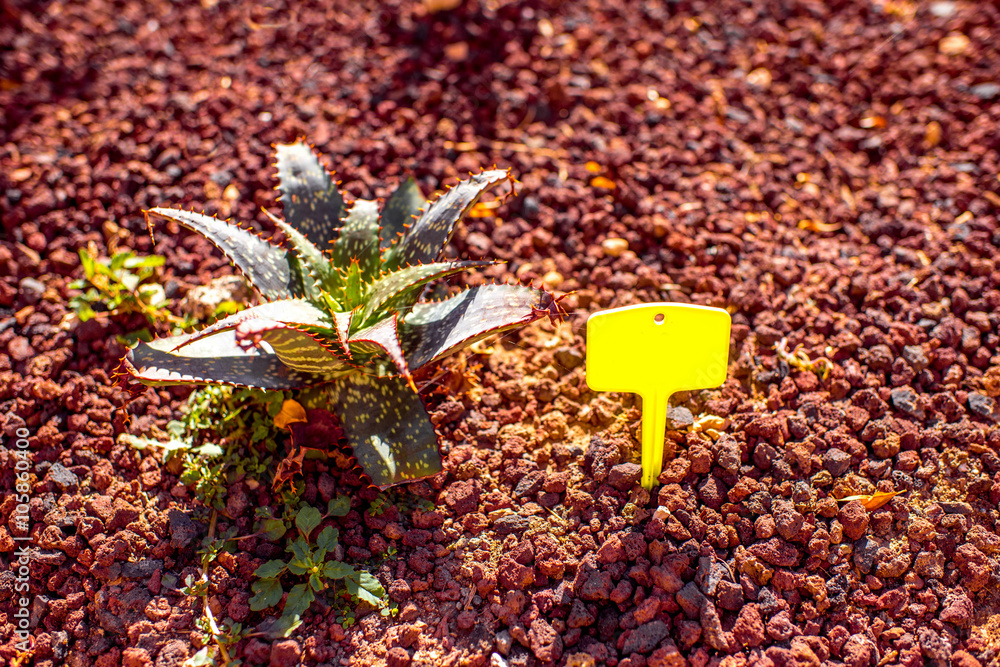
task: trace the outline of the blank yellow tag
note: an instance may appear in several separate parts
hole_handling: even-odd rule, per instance
[[[592,390],[636,393],[642,398],[642,485],[650,490],[661,472],[669,397],[674,392],[718,387],[726,380],[731,320],[729,313],[722,309],[674,303],[653,303],[613,309],[590,315],[587,325],[586,380]]]

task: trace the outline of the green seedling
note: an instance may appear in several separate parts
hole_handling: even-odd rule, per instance
[[[163,288],[157,281],[157,269],[164,264],[164,258],[156,255],[141,257],[129,251],[115,253],[109,260],[102,260],[92,243],[91,247],[79,249],[79,255],[84,276],[70,284],[71,289],[83,290],[81,294],[71,297],[70,304],[80,321],[119,315],[141,314],[152,328],[162,323],[177,331],[193,326],[193,321],[173,315],[168,307],[170,303]],[[135,333],[132,338],[151,337],[148,329]]]
[[[725,310],[682,304],[655,303],[614,309],[590,315],[587,325],[587,382],[592,390],[637,393],[642,399],[642,485],[650,490],[662,469],[666,417],[670,395],[675,392],[716,387],[725,381],[727,369],[731,318]]]
[[[299,143],[277,146],[277,167],[285,219],[271,218],[287,239],[280,245],[233,225],[196,212],[162,208],[151,209],[150,216],[168,219],[207,237],[231,260],[266,302],[221,320],[196,333],[163,338],[131,349],[123,360],[123,372],[145,384],[227,384],[282,390],[323,386],[322,402],[335,412],[361,466],[379,488],[437,473],[442,467],[436,436],[414,383],[412,372],[489,335],[524,325],[546,316],[556,320],[564,314],[552,294],[523,285],[482,284],[440,301],[420,301],[427,284],[493,262],[440,260],[457,222],[489,187],[512,179],[508,171],[494,169],[471,176],[428,203],[411,178],[398,188],[380,210],[376,201],[358,200],[349,206],[308,145]]]
[[[242,479],[252,484],[272,484],[278,460],[278,442],[284,433],[274,425],[274,418],[279,412],[288,392],[270,392],[221,386],[208,386],[191,394],[183,418],[167,423],[169,439],[165,442],[129,434],[120,434],[118,441],[139,450],[153,448],[163,452],[163,460],[174,473],[179,473],[180,481],[192,488],[197,498],[209,508],[225,513],[228,488]],[[169,467],[177,459],[177,468]]]
[[[184,587],[180,589],[180,593],[201,599],[203,612],[195,622],[197,627],[209,636],[210,641],[184,664],[194,667],[208,666],[239,667],[243,661],[231,658],[229,648],[245,636],[246,630],[241,624],[228,618],[221,622],[217,621],[209,603],[210,588],[209,571],[210,566],[221,552],[230,548],[234,529],[230,529],[224,537],[215,538],[217,513],[213,512],[207,537],[203,541],[203,549],[199,552],[201,559],[201,572],[197,578],[193,575],[187,575]]]
[[[285,592],[282,579],[289,576],[304,578],[303,582],[292,585],[288,592],[282,614],[278,621],[279,633],[286,636],[301,623],[301,617],[317,596],[334,587],[337,581],[343,582],[344,593],[354,602],[363,602],[388,612],[385,602],[385,590],[374,576],[367,572],[356,570],[346,563],[329,559],[338,547],[339,530],[331,526],[324,527],[313,544],[308,537],[320,524],[324,516],[344,516],[350,508],[349,501],[345,504],[346,497],[331,499],[326,515],[311,506],[302,507],[295,518],[295,525],[300,536],[287,547],[292,556],[286,560],[278,559],[268,561],[254,572],[260,579],[252,584],[254,595],[248,603],[252,610],[258,611],[279,605]]]
[[[302,613],[316,596],[333,588],[336,582],[342,582],[340,616],[348,623],[355,613],[352,607],[362,601],[386,614],[391,612],[380,583],[368,573],[330,559],[337,546],[337,530],[330,526],[313,535],[324,518],[346,516],[351,508],[351,498],[342,494],[330,500],[324,513],[303,501],[304,481],[284,485],[273,497],[274,505],[256,508],[253,513],[254,533],[238,537],[234,525],[216,537],[216,518],[226,515],[227,488],[241,480],[251,488],[263,485],[272,487],[279,468],[279,443],[288,436],[273,424],[284,403],[287,392],[267,392],[223,386],[207,386],[191,394],[183,419],[168,423],[169,440],[165,442],[124,434],[118,440],[139,450],[160,449],[168,466],[179,463],[180,479],[194,490],[195,496],[211,510],[210,529],[200,551],[201,576],[189,575],[181,592],[203,599],[203,613],[196,623],[213,640],[196,654],[197,664],[230,666],[240,664],[229,655],[229,646],[246,635],[247,629],[228,618],[216,619],[207,603],[210,588],[209,569],[221,552],[237,550],[241,540],[254,537],[276,542],[290,535],[290,558],[272,561],[258,571],[259,580],[252,583],[254,594],[253,609],[259,612],[275,605],[287,591],[286,606],[268,634],[287,635],[299,625]]]
[[[220,665],[227,667],[238,667],[243,664],[242,660],[231,658],[229,654],[232,646],[244,638],[248,632],[240,623],[227,619],[220,624],[215,622],[210,616],[205,615],[199,618],[196,622],[197,627],[212,638],[213,643],[203,647],[192,656],[184,663],[184,667],[216,667]]]
[[[376,498],[372,500],[368,511],[373,516],[379,516],[385,513],[391,504],[389,498],[385,492],[380,492]]]

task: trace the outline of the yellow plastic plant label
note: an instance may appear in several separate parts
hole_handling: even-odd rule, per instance
[[[591,315],[587,324],[586,375],[588,385],[592,390],[636,393],[642,398],[642,485],[650,490],[661,472],[669,397],[675,392],[717,387],[726,381],[731,321],[729,313],[722,309],[675,303],[653,303],[613,309]]]

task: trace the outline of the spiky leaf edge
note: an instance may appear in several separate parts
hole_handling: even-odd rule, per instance
[[[230,353],[213,356],[189,356],[174,354],[163,348],[175,344],[178,337],[165,337],[149,343],[140,343],[134,348],[128,350],[121,360],[115,375],[124,385],[131,379],[148,386],[161,386],[207,384],[225,385],[261,389],[292,389],[303,388],[320,384],[323,380],[299,373],[281,363],[276,355],[249,353],[237,346],[234,335],[232,343],[228,348],[218,351]],[[214,373],[205,371],[207,365],[249,363],[250,368],[244,371],[221,368]],[[167,370],[180,376],[164,378],[150,375],[148,368]],[[261,382],[270,374],[278,379],[269,383]],[[226,338],[229,332],[224,332],[212,338]],[[230,372],[238,374],[226,378],[221,376]],[[217,340],[211,343],[217,345],[229,341]]]
[[[281,362],[296,372],[318,376],[324,381],[336,379],[339,374],[358,372],[359,368],[347,360],[335,350],[329,347],[321,337],[300,326],[262,319],[251,319],[240,323],[236,328],[234,334],[237,343],[243,346],[260,347],[262,341],[268,343]],[[290,360],[290,354],[307,350],[314,360],[322,365],[312,368],[298,368]]]
[[[380,219],[380,249],[383,253],[396,243],[404,233],[407,227],[411,226],[428,204],[415,179],[411,176],[399,186],[387,200],[381,212]]]
[[[336,240],[345,211],[344,201],[332,174],[324,167],[312,146],[301,139],[291,144],[274,144],[275,160],[273,166],[277,174],[279,197],[286,222],[302,234],[319,249],[325,250]],[[307,178],[301,178],[292,174],[293,167],[285,159],[294,160]],[[319,179],[310,185],[308,178]]]
[[[480,172],[450,187],[429,203],[418,218],[406,228],[401,238],[383,253],[383,263],[387,269],[395,269],[402,266],[428,263],[437,260],[453,234],[456,225],[489,188],[506,180],[511,184],[511,197],[515,194],[515,181],[508,170],[493,169]]]
[[[311,327],[327,327],[330,323],[325,312],[317,308],[305,299],[285,299],[278,301],[274,301],[248,308],[221,319],[205,327],[199,331],[187,335],[171,352],[176,352],[186,346],[225,330],[234,328],[244,321],[260,318],[265,319],[271,319],[284,324],[295,324]],[[311,314],[305,310],[295,311],[304,307],[312,310]],[[290,320],[287,315],[295,315]]]
[[[157,207],[144,212],[148,226],[152,227],[150,214],[173,221],[190,230],[200,234],[222,252],[248,282],[265,300],[270,301],[305,296],[301,293],[294,293],[296,278],[287,257],[287,250],[236,224],[193,211]],[[239,239],[240,245],[227,246],[225,234],[231,235],[228,239]],[[272,276],[262,271],[267,266],[277,272]],[[236,255],[241,249],[246,255]]]
[[[470,288],[446,299],[418,303],[403,319],[399,337],[408,363],[413,371],[455,352],[481,339],[529,324],[547,316],[559,318],[565,315],[552,294],[544,290],[517,284],[491,283]],[[438,342],[431,342],[431,335],[437,335],[446,330],[448,336]],[[504,309],[510,312],[498,314],[491,320],[484,316],[490,312]],[[439,310],[444,315],[435,320],[425,320]],[[465,333],[451,339],[451,334],[461,328]],[[455,316],[456,309],[462,307],[464,301],[468,306]],[[519,303],[513,303],[510,298],[518,299]]]
[[[351,376],[327,388],[331,406],[347,436],[359,465],[380,489],[436,474],[442,467],[437,435],[418,394],[413,393],[405,381],[399,378],[374,378],[370,376]],[[405,457],[400,453],[412,452]]]
[[[372,314],[394,308],[400,310],[411,306],[420,298],[418,289],[429,283],[469,269],[497,264],[499,261],[466,260],[468,261],[442,262],[409,266],[393,271],[384,273],[370,285],[364,298],[364,304],[353,324],[360,327],[366,326],[372,322]]]

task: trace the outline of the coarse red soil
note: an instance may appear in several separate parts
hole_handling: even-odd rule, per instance
[[[415,2],[57,1],[0,0],[0,430],[0,487],[0,665],[179,666],[203,644],[201,601],[176,589],[194,571],[207,513],[156,454],[116,443],[119,433],[148,434],[176,416],[189,390],[150,390],[123,414],[124,395],[108,381],[135,320],[72,321],[68,284],[81,274],[76,251],[90,243],[165,255],[164,283],[171,298],[232,270],[206,241],[163,225],[153,247],[140,210],[158,205],[193,206],[270,230],[261,206],[277,213],[270,144],[308,136],[354,197],[383,196],[409,172],[430,192],[484,166],[510,167],[521,183],[519,197],[460,226],[452,247],[459,256],[497,256],[509,262],[494,272],[564,291],[573,316],[556,329],[546,322],[477,348],[445,367],[470,381],[427,397],[445,452],[445,471],[408,489],[435,508],[371,513],[356,476],[306,465],[307,498],[352,493],[355,510],[339,521],[347,561],[372,567],[401,611],[394,619],[369,614],[344,631],[327,605],[316,603],[291,639],[245,638],[231,649],[247,665],[351,665],[888,666],[1000,664],[1000,345],[1000,10],[996,3],[941,0],[587,2],[472,0],[432,15]],[[630,396],[590,392],[583,378],[585,315],[608,307],[665,300],[728,307],[733,317],[729,379],[721,389],[675,396],[666,467],[651,495],[637,485],[637,406]],[[31,651],[16,650],[14,435],[31,432]],[[256,537],[212,564],[210,602],[217,615],[257,628],[268,616],[248,609],[252,571],[281,548]],[[833,365],[828,376],[791,366],[774,349],[781,340]],[[878,509],[835,498],[903,490]],[[238,506],[267,503],[267,490],[233,489]]]

